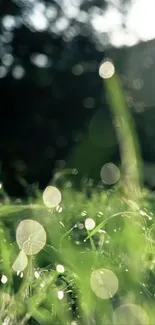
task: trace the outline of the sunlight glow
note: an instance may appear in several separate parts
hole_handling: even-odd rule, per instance
[[[54,6],[50,5],[49,5],[46,10],[45,13],[46,17],[50,20],[54,20],[52,19],[56,18],[57,14],[57,10]]]
[[[121,14],[119,13],[117,9],[110,6],[108,10],[104,13],[104,10],[101,15],[96,13],[96,12],[92,14],[92,24],[95,29],[99,32],[102,32],[107,33],[111,31],[116,29],[121,26],[122,20]]]
[[[132,31],[133,35],[135,33],[139,38],[140,39],[144,41],[153,39],[155,36],[155,22],[154,18],[155,6],[155,1],[153,0],[147,0],[149,1],[143,0],[136,0],[130,10],[127,19],[127,23],[128,29]]]
[[[113,46],[120,47],[124,45],[128,46],[132,46],[140,41],[145,41],[150,40],[155,38],[155,19],[154,21],[155,4],[154,0],[148,0],[150,1],[142,0],[135,0],[129,7],[126,19],[126,29],[122,28],[123,16],[116,7],[110,5],[106,12],[98,13],[95,12],[92,16],[91,22],[93,27],[97,32],[102,33],[109,33],[110,42]],[[120,1],[117,2],[120,4]]]
[[[42,31],[46,30],[48,26],[48,21],[43,11],[42,10],[38,10],[38,8],[34,8],[34,9],[31,15],[28,16],[27,20],[29,24],[37,30],[41,32]]]

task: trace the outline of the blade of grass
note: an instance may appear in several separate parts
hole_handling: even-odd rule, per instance
[[[122,163],[122,167],[124,172],[124,179],[125,191],[130,197],[134,197],[139,193],[140,183],[140,173],[141,169],[140,154],[140,149],[138,143],[134,125],[133,119],[127,106],[125,98],[122,89],[119,77],[116,72],[111,78],[103,80],[104,82],[110,104],[111,109],[114,121],[114,123],[119,144]]]

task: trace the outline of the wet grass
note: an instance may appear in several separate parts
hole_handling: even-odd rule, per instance
[[[155,275],[155,226],[154,217],[155,205],[154,195],[144,189],[139,196],[138,201],[134,202],[115,189],[104,192],[93,190],[89,200],[85,194],[74,191],[70,188],[62,190],[62,201],[59,208],[51,210],[44,206],[41,199],[30,205],[21,205],[5,204],[0,207],[0,274],[7,276],[7,283],[0,283],[0,319],[2,324],[49,324],[53,325],[60,324],[96,325],[105,324],[113,324],[113,315],[116,308],[121,305],[131,303],[141,306],[148,315],[150,324],[155,324],[154,308],[153,310],[155,291],[154,287]],[[47,235],[47,244],[37,255],[29,257],[28,267],[22,272],[18,274],[13,271],[12,266],[19,252],[15,237],[17,227],[22,219],[32,219],[41,223],[45,228]],[[116,275],[119,282],[118,291],[108,299],[101,299],[93,292],[90,281],[92,272],[102,268],[110,270]],[[96,225],[92,231],[88,231],[85,227],[86,218],[92,218]],[[64,273],[59,273],[56,268],[59,264],[64,266]],[[141,319],[138,324],[145,325]]]

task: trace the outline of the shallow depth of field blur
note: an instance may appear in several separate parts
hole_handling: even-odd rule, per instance
[[[0,2],[0,200],[0,324],[7,325],[155,325],[154,303],[155,299],[155,129],[155,98],[154,94],[155,82],[155,50],[154,1],[132,0],[33,0],[15,0],[11,2],[5,0]]]

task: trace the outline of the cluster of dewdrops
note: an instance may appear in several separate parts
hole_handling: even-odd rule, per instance
[[[20,249],[20,252],[12,267],[17,272],[22,272],[26,267],[28,263],[28,256],[37,254],[46,244],[46,232],[42,225],[38,222],[34,220],[28,219],[21,221],[17,228],[16,235],[16,240],[18,245]],[[101,299],[111,299],[115,295],[119,288],[119,282],[117,277],[114,272],[108,269],[102,268],[93,270],[90,277],[90,285],[92,290],[97,297]],[[123,324],[123,325],[132,324],[136,324],[136,322],[142,325],[149,325],[149,321],[148,317],[146,313],[141,306],[134,304],[129,304],[122,305],[115,310],[113,314],[113,321],[114,325]],[[52,186],[48,186],[43,193],[43,202],[48,208],[52,208],[56,207],[60,204],[61,200],[61,193],[56,187]],[[90,218],[85,218],[85,228],[89,231],[93,230],[95,226],[95,221]],[[59,273],[63,273],[65,270],[64,266],[59,263],[56,267],[56,271]],[[101,173],[104,180],[108,173],[104,172],[107,167],[113,170],[113,166],[111,164],[110,166],[106,166],[102,169]],[[117,180],[119,176],[119,172],[115,168],[115,173],[112,173],[112,183]],[[58,299],[61,300],[64,298],[64,293],[61,289],[57,293]],[[4,274],[1,279],[1,283],[6,283],[7,279]],[[35,275],[36,279],[39,277],[39,273],[36,270]]]

